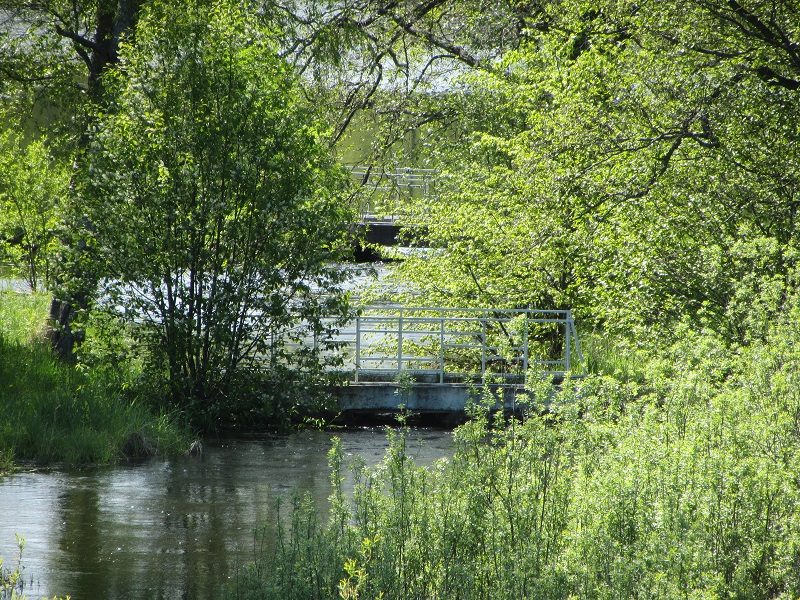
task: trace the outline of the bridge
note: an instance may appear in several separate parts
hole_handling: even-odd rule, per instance
[[[349,382],[334,391],[342,411],[348,413],[394,412],[401,410],[430,413],[463,413],[470,399],[489,391],[507,408],[512,408],[518,395],[525,390],[531,378],[559,383],[568,377],[582,377],[586,372],[571,310],[496,309],[385,306],[368,306],[360,309],[351,327],[340,335],[345,349],[345,372]]]
[[[356,226],[361,232],[358,238],[372,244],[383,246],[394,246],[399,244],[399,234],[404,213],[404,206],[411,201],[432,196],[436,189],[437,170],[405,167],[390,169],[377,169],[361,166],[348,166],[354,181],[358,183],[362,192],[359,221]],[[370,253],[365,254],[377,258]]]
[[[568,377],[582,377],[586,372],[572,313],[568,310],[414,307],[384,305],[361,307],[351,327],[342,332],[338,341],[345,347],[345,367],[348,383],[333,390],[341,410],[346,413],[374,413],[404,410],[421,413],[463,413],[470,400],[488,392],[500,406],[513,410],[517,398],[534,378],[559,383]],[[375,169],[371,167],[349,166],[351,175],[363,191],[360,224],[364,229],[362,238],[370,244],[397,245],[406,206],[415,200],[432,197],[437,191],[437,170],[415,168]]]
[[[366,223],[394,223],[402,219],[404,203],[415,198],[427,198],[435,194],[437,170],[407,167],[388,169],[376,169],[370,166],[348,166],[351,176],[361,187],[364,193],[361,209],[361,219]]]

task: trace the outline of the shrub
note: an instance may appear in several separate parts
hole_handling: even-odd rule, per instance
[[[304,501],[294,504],[290,530],[280,532],[278,544],[255,563],[232,598],[587,598],[739,598],[744,599],[795,598],[800,596],[800,397],[796,380],[800,367],[800,331],[785,328],[762,343],[728,349],[713,332],[682,331],[681,340],[645,362],[640,382],[593,375],[580,382],[567,382],[544,403],[533,406],[524,422],[504,422],[481,413],[454,432],[458,444],[454,456],[429,469],[419,469],[407,455],[403,433],[390,433],[390,447],[381,465],[371,470],[354,460],[355,490],[350,499],[342,495],[340,473],[343,457],[338,444],[331,451],[334,487],[329,517],[324,522]]]

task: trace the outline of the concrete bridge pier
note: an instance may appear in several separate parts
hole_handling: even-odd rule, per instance
[[[331,390],[343,413],[377,413],[398,412],[403,410],[415,413],[451,413],[463,415],[470,401],[481,401],[482,392],[480,388],[464,384],[450,384],[446,385],[418,383],[408,386],[397,383],[374,382],[352,383]],[[517,410],[516,398],[523,390],[523,386],[488,386],[495,400],[495,408],[513,412]]]

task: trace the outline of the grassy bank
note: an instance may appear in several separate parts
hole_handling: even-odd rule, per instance
[[[91,369],[81,364],[65,364],[52,354],[43,337],[49,297],[3,291],[0,295],[0,414],[4,415],[0,427],[0,463],[7,468],[15,461],[30,461],[40,464],[62,463],[76,464],[113,462],[123,457],[155,453],[172,453],[188,448],[188,433],[168,416],[153,414],[149,407],[136,401],[135,389],[136,373],[130,365],[93,365]]]
[[[279,520],[264,532],[263,552],[254,565],[239,578],[229,597],[240,599],[378,598],[563,599],[794,599],[800,597],[800,335],[797,315],[790,315],[768,340],[745,347],[728,346],[712,332],[677,331],[677,342],[638,358],[635,369],[616,366],[613,373],[599,374],[560,389],[546,412],[540,404],[523,423],[495,423],[482,414],[456,431],[457,447],[454,457],[431,469],[417,467],[408,456],[403,435],[395,435],[382,464],[374,470],[353,463],[357,487],[350,498],[342,493],[340,473],[346,458],[338,445],[330,452],[335,491],[327,517],[317,515],[310,504],[299,499],[291,508],[291,527],[285,529]]]

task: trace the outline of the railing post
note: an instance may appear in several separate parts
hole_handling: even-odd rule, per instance
[[[355,382],[359,382],[360,358],[360,344],[361,314],[359,310],[359,314],[356,315],[356,321],[355,344]]]
[[[445,311],[442,309],[440,313],[440,380],[440,384],[444,384],[444,374],[445,370],[444,361],[444,352],[445,330]]]
[[[402,347],[403,343],[403,310],[401,307],[399,310],[398,323],[398,375],[402,368],[402,364],[403,352]]]
[[[527,386],[527,375],[529,364],[528,332],[529,326],[529,312],[525,312],[525,324],[523,330],[523,386]]]
[[[481,380],[483,384],[485,384],[486,370],[486,313],[484,310],[481,320],[482,329],[481,330]]]
[[[572,319],[571,311],[566,311],[565,328],[565,376],[569,373],[570,369],[570,356],[571,352],[570,343],[571,339]]]

